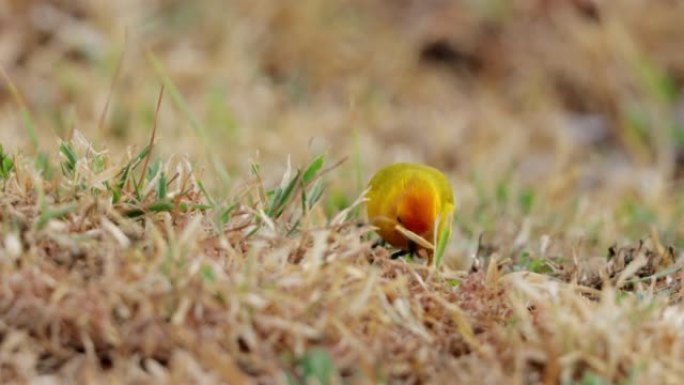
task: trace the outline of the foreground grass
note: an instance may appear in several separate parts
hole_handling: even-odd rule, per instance
[[[14,154],[2,153],[0,210],[0,382],[8,383],[304,383],[653,384],[679,383],[684,377],[684,341],[678,254],[653,238],[632,247],[610,249],[610,261],[594,270],[582,270],[576,261],[546,258],[543,251],[510,261],[505,251],[487,253],[483,244],[476,253],[489,257],[468,272],[429,268],[417,262],[391,261],[385,249],[372,249],[368,230],[353,213],[359,202],[329,217],[320,206],[327,160],[321,155],[300,169],[289,168],[278,187],[264,186],[258,164],[229,197],[210,196],[186,160],[176,158],[166,161],[154,160],[149,147],[118,160],[96,149],[77,132],[73,141],[60,144],[60,160],[40,162]]]

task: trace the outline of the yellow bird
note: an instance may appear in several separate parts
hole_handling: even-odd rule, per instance
[[[455,207],[452,189],[445,175],[437,169],[425,165],[409,163],[395,163],[380,170],[370,179],[366,206],[368,218],[379,234],[386,242],[402,250],[393,254],[393,258],[410,253],[414,254],[421,250],[427,251],[428,265],[432,262],[435,235],[443,234],[443,230],[451,230],[450,217]]]

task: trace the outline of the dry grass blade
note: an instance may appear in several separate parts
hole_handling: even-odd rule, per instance
[[[617,280],[616,285],[617,288],[621,288],[627,280],[634,276],[638,270],[645,266],[649,262],[644,254],[640,253],[633,261],[628,264],[620,274]]]
[[[415,242],[419,246],[428,250],[434,250],[433,244],[424,238],[417,234],[409,230],[400,224],[396,224],[395,229],[398,231],[409,240]]]
[[[154,121],[153,127],[148,145],[148,151],[144,161],[140,177],[138,181],[138,185],[142,185],[143,181],[147,174],[150,159],[153,151],[156,135],[158,124],[159,114],[163,98],[164,92],[164,85],[162,85],[160,89],[155,110]]]
[[[104,107],[103,105],[102,111],[98,120],[98,129],[101,133],[104,128],[105,120],[106,120],[114,90],[116,85],[119,80],[124,61],[128,40],[128,30],[126,29],[124,33],[124,47],[117,61],[114,72],[111,80]]]

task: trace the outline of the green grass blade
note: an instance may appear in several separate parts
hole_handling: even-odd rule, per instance
[[[167,178],[164,172],[162,171],[159,179],[157,195],[158,199],[162,199],[166,198],[167,192]]]
[[[62,168],[65,175],[70,175],[75,171],[76,167],[77,160],[77,156],[72,146],[68,143],[62,142],[59,147],[59,151],[65,156],[65,160],[62,164]]]
[[[57,219],[61,218],[74,211],[77,207],[77,203],[73,203],[65,205],[59,206],[52,208],[44,208],[41,212],[35,225],[37,229],[41,229],[52,219]]]
[[[321,154],[314,159],[308,166],[305,170],[302,175],[302,181],[305,186],[309,184],[318,173],[324,165],[326,160],[325,154]]]
[[[434,253],[435,263],[435,268],[439,269],[442,260],[451,235],[453,218],[451,213],[445,219],[440,218],[440,220],[443,220],[445,224],[442,228],[438,236]]]

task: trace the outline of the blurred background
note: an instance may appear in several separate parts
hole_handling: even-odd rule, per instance
[[[36,125],[41,147],[52,151],[76,129],[111,154],[124,154],[127,147],[143,148],[151,133],[157,97],[164,75],[171,80],[184,100],[179,104],[168,90],[159,116],[158,149],[161,155],[186,154],[210,181],[218,170],[226,183],[249,175],[249,163],[257,160],[270,181],[277,184],[290,156],[294,165],[301,165],[317,153],[327,152],[332,160],[348,158],[330,177],[329,208],[341,207],[355,199],[372,173],[383,164],[401,160],[425,162],[446,171],[454,183],[459,207],[459,236],[473,240],[480,233],[515,245],[545,233],[601,248],[624,237],[634,239],[654,231],[669,242],[680,242],[684,234],[677,219],[684,208],[678,186],[684,171],[684,24],[684,1],[499,0],[206,0],[195,2],[176,0],[0,0],[0,64],[21,93]],[[0,85],[0,139],[8,151],[35,151],[6,81]]]

